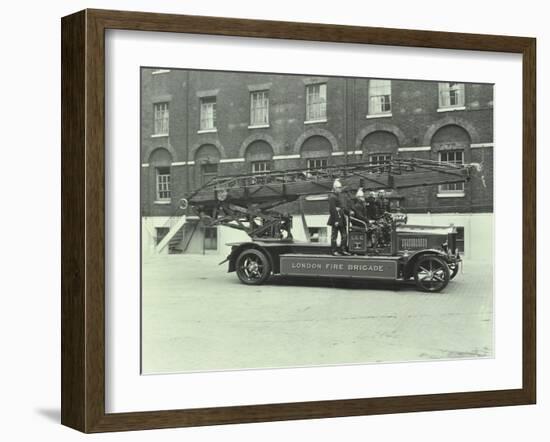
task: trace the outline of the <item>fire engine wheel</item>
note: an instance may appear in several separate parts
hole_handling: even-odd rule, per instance
[[[459,263],[449,263],[448,265],[447,263],[450,273],[450,280],[454,279],[454,277],[458,274],[459,268]]]
[[[414,267],[414,277],[417,287],[422,290],[428,292],[438,292],[444,289],[447,285],[450,279],[450,270],[446,263],[439,257],[432,255],[427,255],[419,258]]]
[[[248,285],[259,285],[264,283],[270,275],[271,271],[271,267],[267,256],[262,252],[256,249],[247,249],[238,256],[236,263],[236,269],[237,275],[241,282]]]

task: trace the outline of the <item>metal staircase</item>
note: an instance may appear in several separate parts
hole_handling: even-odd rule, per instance
[[[186,215],[183,216],[171,218],[169,221],[174,223],[171,226],[169,231],[164,237],[157,245],[155,249],[155,253],[160,253],[169,245],[179,231],[183,235],[182,231],[187,219]],[[176,243],[177,239],[173,241],[175,245]],[[175,218],[175,222],[174,222],[174,218]]]

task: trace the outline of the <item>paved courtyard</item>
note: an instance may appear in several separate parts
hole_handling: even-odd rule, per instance
[[[143,259],[142,332],[143,373],[149,373],[322,365],[487,357],[493,356],[493,321],[492,264],[487,262],[466,261],[464,268],[442,293],[429,294],[416,291],[414,286],[394,285],[357,282],[350,283],[319,279],[309,280],[275,277],[265,285],[253,287],[240,284],[235,273],[227,273],[227,264],[217,265],[224,257],[203,255],[168,255]]]

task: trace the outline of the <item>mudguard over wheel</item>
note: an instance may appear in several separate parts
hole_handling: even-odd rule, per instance
[[[269,277],[271,273],[271,266],[268,257],[262,251],[251,248],[241,252],[236,261],[236,272],[239,279],[242,283],[249,285],[259,285],[264,283]]]
[[[428,292],[438,292],[444,289],[447,285],[450,279],[450,271],[445,261],[436,255],[425,255],[420,257],[415,264],[413,273],[416,284],[420,290]]]
[[[450,272],[450,280],[454,279],[454,278],[458,273],[460,264],[457,262],[453,263],[448,264],[448,265]]]

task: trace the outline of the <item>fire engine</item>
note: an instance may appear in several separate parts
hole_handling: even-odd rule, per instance
[[[332,256],[330,245],[310,241],[302,201],[310,199],[321,200],[331,192],[335,179],[339,180],[350,195],[360,188],[367,192],[394,191],[407,188],[464,182],[469,180],[472,166],[446,163],[427,160],[395,158],[378,164],[362,162],[305,170],[301,169],[216,177],[181,200],[180,207],[199,218],[205,226],[224,226],[245,231],[250,240],[231,244],[231,252],[223,263],[228,262],[228,272],[235,272],[240,281],[248,286],[266,283],[273,274],[296,277],[335,278],[347,278],[401,282],[412,281],[420,291],[441,292],[458,273],[461,259],[457,246],[457,229],[453,226],[424,226],[407,224],[407,214],[401,209],[387,210],[376,219],[362,221],[350,215],[346,217],[348,236],[345,256]],[[298,202],[306,240],[298,240],[293,237],[293,216],[276,209],[288,202]]]

